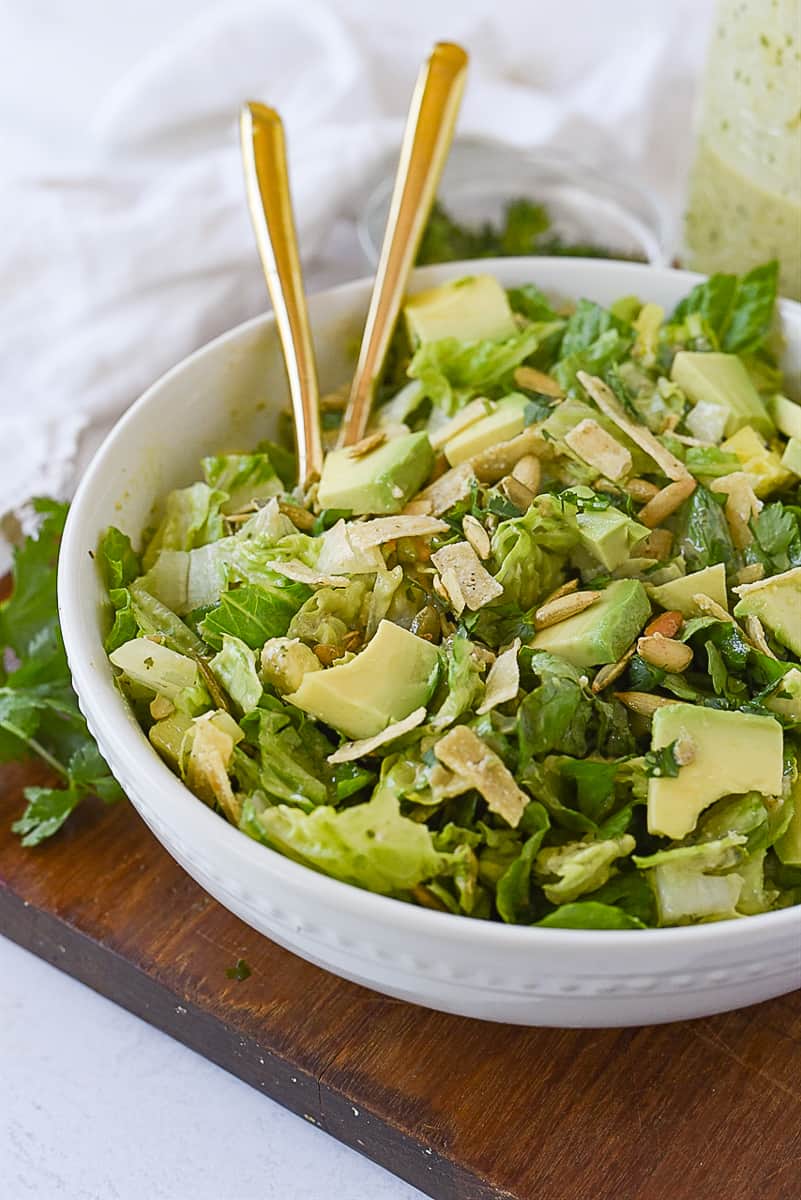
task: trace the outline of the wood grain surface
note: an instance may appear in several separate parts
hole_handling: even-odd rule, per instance
[[[312,967],[253,932],[204,893],[162,849],[127,802],[108,808],[90,801],[49,844],[25,851],[9,828],[23,806],[21,787],[44,778],[29,764],[0,767],[0,932],[181,1041],[439,1200],[794,1200],[801,1192],[801,994],[700,1021],[638,1029],[590,1031],[526,1030],[438,1014],[378,995]],[[253,973],[242,981],[227,978],[226,971],[244,957]]]

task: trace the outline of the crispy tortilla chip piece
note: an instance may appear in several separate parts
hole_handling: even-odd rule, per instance
[[[515,699],[519,688],[520,675],[517,657],[522,642],[518,636],[511,646],[500,654],[491,667],[486,680],[484,699],[476,711],[480,716],[501,704]]]
[[[402,515],[429,513],[437,516],[469,497],[473,486],[476,481],[476,475],[469,463],[464,463],[447,471],[412,499],[406,507]]]
[[[443,765],[466,780],[479,791],[486,801],[490,810],[500,815],[513,827],[517,827],[530,798],[518,786],[514,778],[498,756],[467,726],[461,725],[452,729],[434,745],[434,753]]]
[[[314,586],[347,587],[350,580],[345,576],[328,574],[317,571],[296,560],[274,561],[267,564],[269,569],[283,575],[292,580]]]
[[[604,381],[583,371],[579,371],[576,377],[604,414],[637,445],[654,460],[665,475],[670,479],[675,481],[691,477],[685,465],[663,446],[651,431],[639,424],[630,420],[625,414],[617,398]]]
[[[427,714],[425,707],[419,707],[404,719],[389,725],[382,731],[372,737],[361,739],[346,743],[341,746],[326,759],[329,763],[334,764],[350,762],[369,754],[383,745],[399,738],[423,723]]]
[[[376,518],[365,522],[349,525],[349,535],[351,544],[360,549],[365,549],[402,538],[431,536],[435,534],[448,531],[449,527],[445,522],[431,516],[423,515],[402,514]]]
[[[617,480],[631,471],[632,465],[632,457],[630,451],[592,419],[584,419],[565,435],[564,441],[584,461],[601,472],[607,479]]]
[[[472,611],[476,611],[503,594],[503,588],[483,566],[474,549],[468,542],[464,541],[444,546],[432,555],[432,561],[441,574],[443,584],[451,596],[447,578],[455,578],[460,592],[466,606]]]

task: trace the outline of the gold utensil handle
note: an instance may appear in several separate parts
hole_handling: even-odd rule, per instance
[[[295,426],[299,467],[299,482],[305,487],[320,475],[323,460],[319,416],[319,390],[290,193],[284,133],[280,117],[276,111],[260,103],[251,102],[242,106],[240,121],[241,145],[248,205],[261,261],[274,310],[287,372]]]
[[[439,180],[451,143],[465,81],[468,55],[460,46],[450,43],[438,43],[418,76],[403,137],[399,163],[388,218],[360,352],[341,435],[342,445],[351,445],[363,437],[367,426],[377,378],[383,365],[398,315],[409,275],[430,213]]]

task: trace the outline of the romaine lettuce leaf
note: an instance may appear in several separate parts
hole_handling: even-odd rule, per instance
[[[447,678],[441,686],[441,691],[445,693],[443,701],[430,722],[433,728],[439,731],[446,728],[465,713],[474,711],[483,694],[482,672],[479,660],[473,654],[473,644],[468,638],[456,633],[443,647],[443,664],[447,671]]]
[[[688,574],[718,563],[723,563],[729,571],[739,565],[740,557],[733,545],[723,509],[713,493],[699,485],[679,510],[674,550],[683,556]]]
[[[619,838],[591,841],[574,842],[559,846],[546,847],[537,854],[534,866],[534,873],[547,899],[556,905],[576,900],[583,893],[595,891],[609,879],[617,859],[628,856],[635,847],[635,839],[630,835],[626,834]]]
[[[504,588],[503,603],[512,604],[524,612],[532,608],[542,597],[561,583],[568,555],[579,542],[579,534],[575,519],[568,511],[562,508],[548,495],[536,499],[524,515],[501,522],[492,536],[490,566],[496,579]]]
[[[513,369],[532,355],[545,340],[562,330],[562,322],[556,321],[531,323],[520,332],[505,340],[461,341],[453,337],[422,344],[414,355],[408,369],[409,376],[420,381],[425,396],[451,415],[465,404],[470,397],[481,394],[489,387],[510,382]]]
[[[536,801],[530,801],[521,820],[521,828],[528,836],[519,855],[506,869],[498,881],[496,891],[496,907],[503,921],[510,923],[530,923],[536,918],[531,902],[531,880],[533,865],[550,825],[548,814],[544,806]]]
[[[221,596],[219,605],[207,612],[198,627],[205,641],[214,649],[221,649],[223,636],[227,634],[233,635],[255,650],[260,649],[269,638],[285,635],[294,616],[311,594],[310,589],[299,582],[280,587],[256,584],[230,588]]]
[[[267,453],[227,454],[204,458],[201,463],[206,483],[213,489],[227,493],[228,497],[222,505],[222,512],[227,513],[238,513],[254,500],[262,500],[281,493],[283,486]]]
[[[263,693],[263,687],[257,673],[255,651],[239,639],[228,634],[222,634],[222,649],[209,661],[209,667],[219,682],[225,689],[240,712],[245,714],[257,707]]]
[[[531,670],[539,681],[522,701],[518,710],[520,761],[521,768],[525,769],[532,758],[553,752],[582,757],[590,748],[590,729],[594,714],[592,703],[581,682],[579,672],[564,660],[545,651],[531,652],[529,661]]]
[[[145,549],[142,561],[146,571],[155,563],[158,553],[163,550],[186,551],[220,540],[224,533],[224,523],[220,508],[226,497],[225,493],[211,489],[206,483],[198,482],[186,488],[174,490],[168,494],[165,503],[165,514]]]
[[[536,923],[539,927],[578,929],[603,929],[610,930],[647,928],[646,923],[621,908],[594,900],[585,900],[568,903],[560,906]]]
[[[778,285],[778,263],[773,261],[757,267],[739,278],[734,275],[716,274],[695,287],[677,306],[670,318],[671,322],[683,322],[691,314],[698,314],[714,333],[721,350],[741,354],[752,352],[761,347],[769,333],[773,322]]]
[[[450,870],[454,864],[454,854],[436,851],[428,827],[401,815],[398,799],[388,791],[383,791],[367,802],[338,811],[325,804],[308,813],[283,804],[271,807],[256,795],[245,799],[241,829],[290,857],[339,880],[385,895],[402,895],[422,883]]]

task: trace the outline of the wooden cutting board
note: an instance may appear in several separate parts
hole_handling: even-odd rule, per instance
[[[801,993],[712,1019],[649,1028],[597,1031],[528,1030],[442,1015],[383,997],[312,967],[249,929],[204,893],[161,848],[129,804],[86,803],[61,833],[38,849],[23,849],[9,827],[23,807],[22,786],[45,779],[29,764],[0,767],[0,932],[176,1038],[438,1200],[713,1200],[796,1200],[801,1189]],[[243,958],[252,974],[239,982],[225,972]]]

